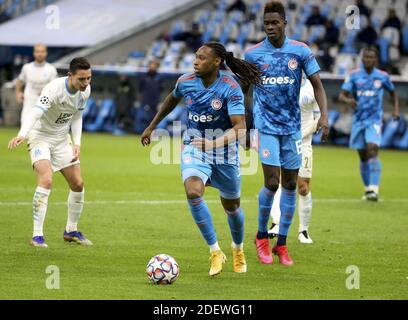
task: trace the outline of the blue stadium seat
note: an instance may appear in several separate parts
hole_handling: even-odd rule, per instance
[[[249,33],[251,32],[252,24],[250,23],[246,23],[242,25],[240,31],[236,40],[239,45],[240,43],[241,48],[243,48],[248,39]]]
[[[92,123],[95,119],[98,111],[98,107],[97,106],[94,98],[90,97],[87,102],[87,104],[83,112],[83,123],[85,124],[83,125]]]
[[[103,131],[112,132],[114,128],[115,114],[115,105],[113,99],[106,99],[102,101],[102,102],[97,115],[95,121],[89,124],[84,126],[85,130],[92,132]]]
[[[213,21],[209,23],[206,30],[202,36],[202,42],[205,43],[209,41],[210,41],[214,34],[215,30],[215,24]]]
[[[405,120],[402,116],[399,121],[394,121],[391,116],[386,122],[383,131],[381,145],[382,148],[389,148],[394,146],[395,141],[397,137],[402,135],[405,132],[406,128],[406,122]]]
[[[354,30],[354,29],[349,31],[346,38],[344,42],[344,45],[341,51],[342,53],[346,53],[357,54],[357,49],[354,47],[354,43],[358,33],[358,30]]]
[[[394,144],[395,147],[399,149],[402,149],[407,150],[408,148],[408,130],[405,130],[405,132],[402,136],[402,137],[396,140]]]
[[[322,15],[327,18],[329,15],[330,14],[332,5],[330,3],[326,3],[323,7],[322,11],[321,12]]]
[[[389,59],[389,50],[390,44],[389,40],[383,37],[382,37],[376,41],[379,46],[380,52],[380,60],[382,64],[387,64]]]
[[[227,43],[232,30],[232,27],[230,23],[227,23],[223,28],[220,35],[219,42],[223,44],[224,46]]]
[[[404,27],[402,32],[403,36],[403,49],[405,53],[408,53],[408,25],[407,23]]]

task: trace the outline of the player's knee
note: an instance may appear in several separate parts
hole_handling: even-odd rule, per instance
[[[265,182],[265,187],[269,190],[273,192],[276,192],[278,190],[279,186],[279,182],[276,180],[271,180],[273,181],[269,181]]]
[[[229,203],[228,205],[224,205],[224,210],[227,215],[234,215],[238,213],[240,209],[240,203],[238,202],[234,202],[236,203]]]
[[[203,190],[202,190],[199,188],[194,188],[194,187],[186,190],[186,195],[188,199],[194,199],[199,198],[203,196]]]
[[[378,155],[378,146],[374,145],[372,145],[367,148],[367,153],[368,159],[377,157]]]
[[[77,192],[82,192],[84,187],[84,183],[82,179],[79,179],[77,180],[72,183],[71,183],[70,187],[72,191]]]
[[[297,186],[297,182],[296,179],[289,179],[291,180],[283,181],[282,182],[282,187],[288,190],[295,190]]]
[[[52,177],[50,176],[43,176],[38,179],[38,185],[43,188],[48,189],[50,190],[52,187]]]

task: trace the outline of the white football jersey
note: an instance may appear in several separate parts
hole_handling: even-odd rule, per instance
[[[302,135],[302,139],[306,139],[311,138],[311,135],[307,135],[307,132],[310,132],[310,128],[315,125],[315,119],[320,118],[320,110],[314,95],[314,91],[313,87],[311,83],[308,79],[306,79],[300,90],[299,101],[300,106],[301,110],[301,121]]]
[[[39,65],[34,62],[32,62],[24,65],[18,78],[22,82],[25,84],[24,95],[24,100],[36,100],[40,95],[42,91],[46,84],[55,79],[56,79],[58,74],[56,68],[52,65],[48,63],[43,64]]]
[[[78,91],[74,94],[68,93],[68,77],[63,77],[54,80],[45,86],[36,104],[37,107],[45,111],[44,115],[37,121],[34,127],[29,134],[30,138],[45,137],[55,140],[65,140],[69,132],[73,116],[78,112],[82,112],[90,95],[91,89],[89,84],[84,92]]]

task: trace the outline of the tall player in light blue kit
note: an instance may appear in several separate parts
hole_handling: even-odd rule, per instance
[[[378,201],[379,185],[382,168],[378,155],[379,147],[381,143],[381,133],[383,114],[383,99],[384,89],[390,92],[393,106],[393,118],[397,120],[400,116],[399,111],[399,103],[397,94],[389,75],[385,72],[380,70],[375,67],[378,57],[378,50],[374,47],[367,47],[363,49],[362,68],[353,71],[346,79],[342,87],[339,99],[354,109],[350,142],[350,147],[358,151],[360,159],[360,172],[365,188],[364,200],[374,201]]]
[[[189,113],[188,129],[183,136],[184,147],[182,152],[181,163],[182,176],[191,213],[210,249],[211,257],[211,267],[209,273],[212,277],[220,273],[226,258],[219,246],[208,206],[203,198],[205,186],[208,182],[220,191],[220,199],[228,220],[232,237],[233,268],[234,272],[241,273],[246,272],[247,268],[243,248],[244,224],[244,216],[240,204],[240,196],[241,182],[238,155],[238,138],[246,135],[244,97],[240,87],[233,77],[219,71],[220,66],[225,62],[230,69],[240,80],[255,84],[260,84],[260,73],[255,66],[243,60],[234,58],[232,53],[226,52],[225,48],[219,43],[210,42],[203,45],[196,53],[196,58],[194,62],[194,73],[186,74],[180,77],[173,92],[168,95],[158,113],[141,136],[142,145],[149,145],[152,132],[160,121],[173,110],[180,101],[184,97]]]
[[[286,241],[289,228],[292,222],[296,204],[296,188],[298,172],[301,165],[301,147],[302,143],[299,98],[303,70],[313,86],[315,96],[321,112],[321,117],[317,125],[317,130],[323,128],[322,141],[326,140],[328,135],[327,104],[325,92],[319,76],[320,68],[313,54],[306,44],[292,40],[285,36],[285,28],[287,23],[283,4],[278,1],[273,1],[266,4],[264,8],[264,28],[266,35],[265,40],[248,49],[245,54],[245,60],[257,65],[262,74],[262,85],[254,87],[253,99],[254,107],[254,124],[259,136],[259,154],[262,164],[264,176],[264,184],[259,194],[258,231],[255,240],[258,258],[262,263],[269,264],[273,263],[273,259],[269,245],[268,232],[268,220],[275,193],[278,189],[281,176],[282,194],[280,202],[281,215],[278,239],[277,245],[272,248],[273,253],[278,254],[280,263],[286,265],[292,265],[293,261],[289,256]],[[245,94],[249,87],[243,87]]]

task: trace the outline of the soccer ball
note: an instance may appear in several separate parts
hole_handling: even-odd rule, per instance
[[[150,259],[147,265],[146,270],[147,275],[150,281],[155,284],[170,284],[176,281],[180,273],[180,269],[178,264],[172,256],[165,254],[159,254]]]

